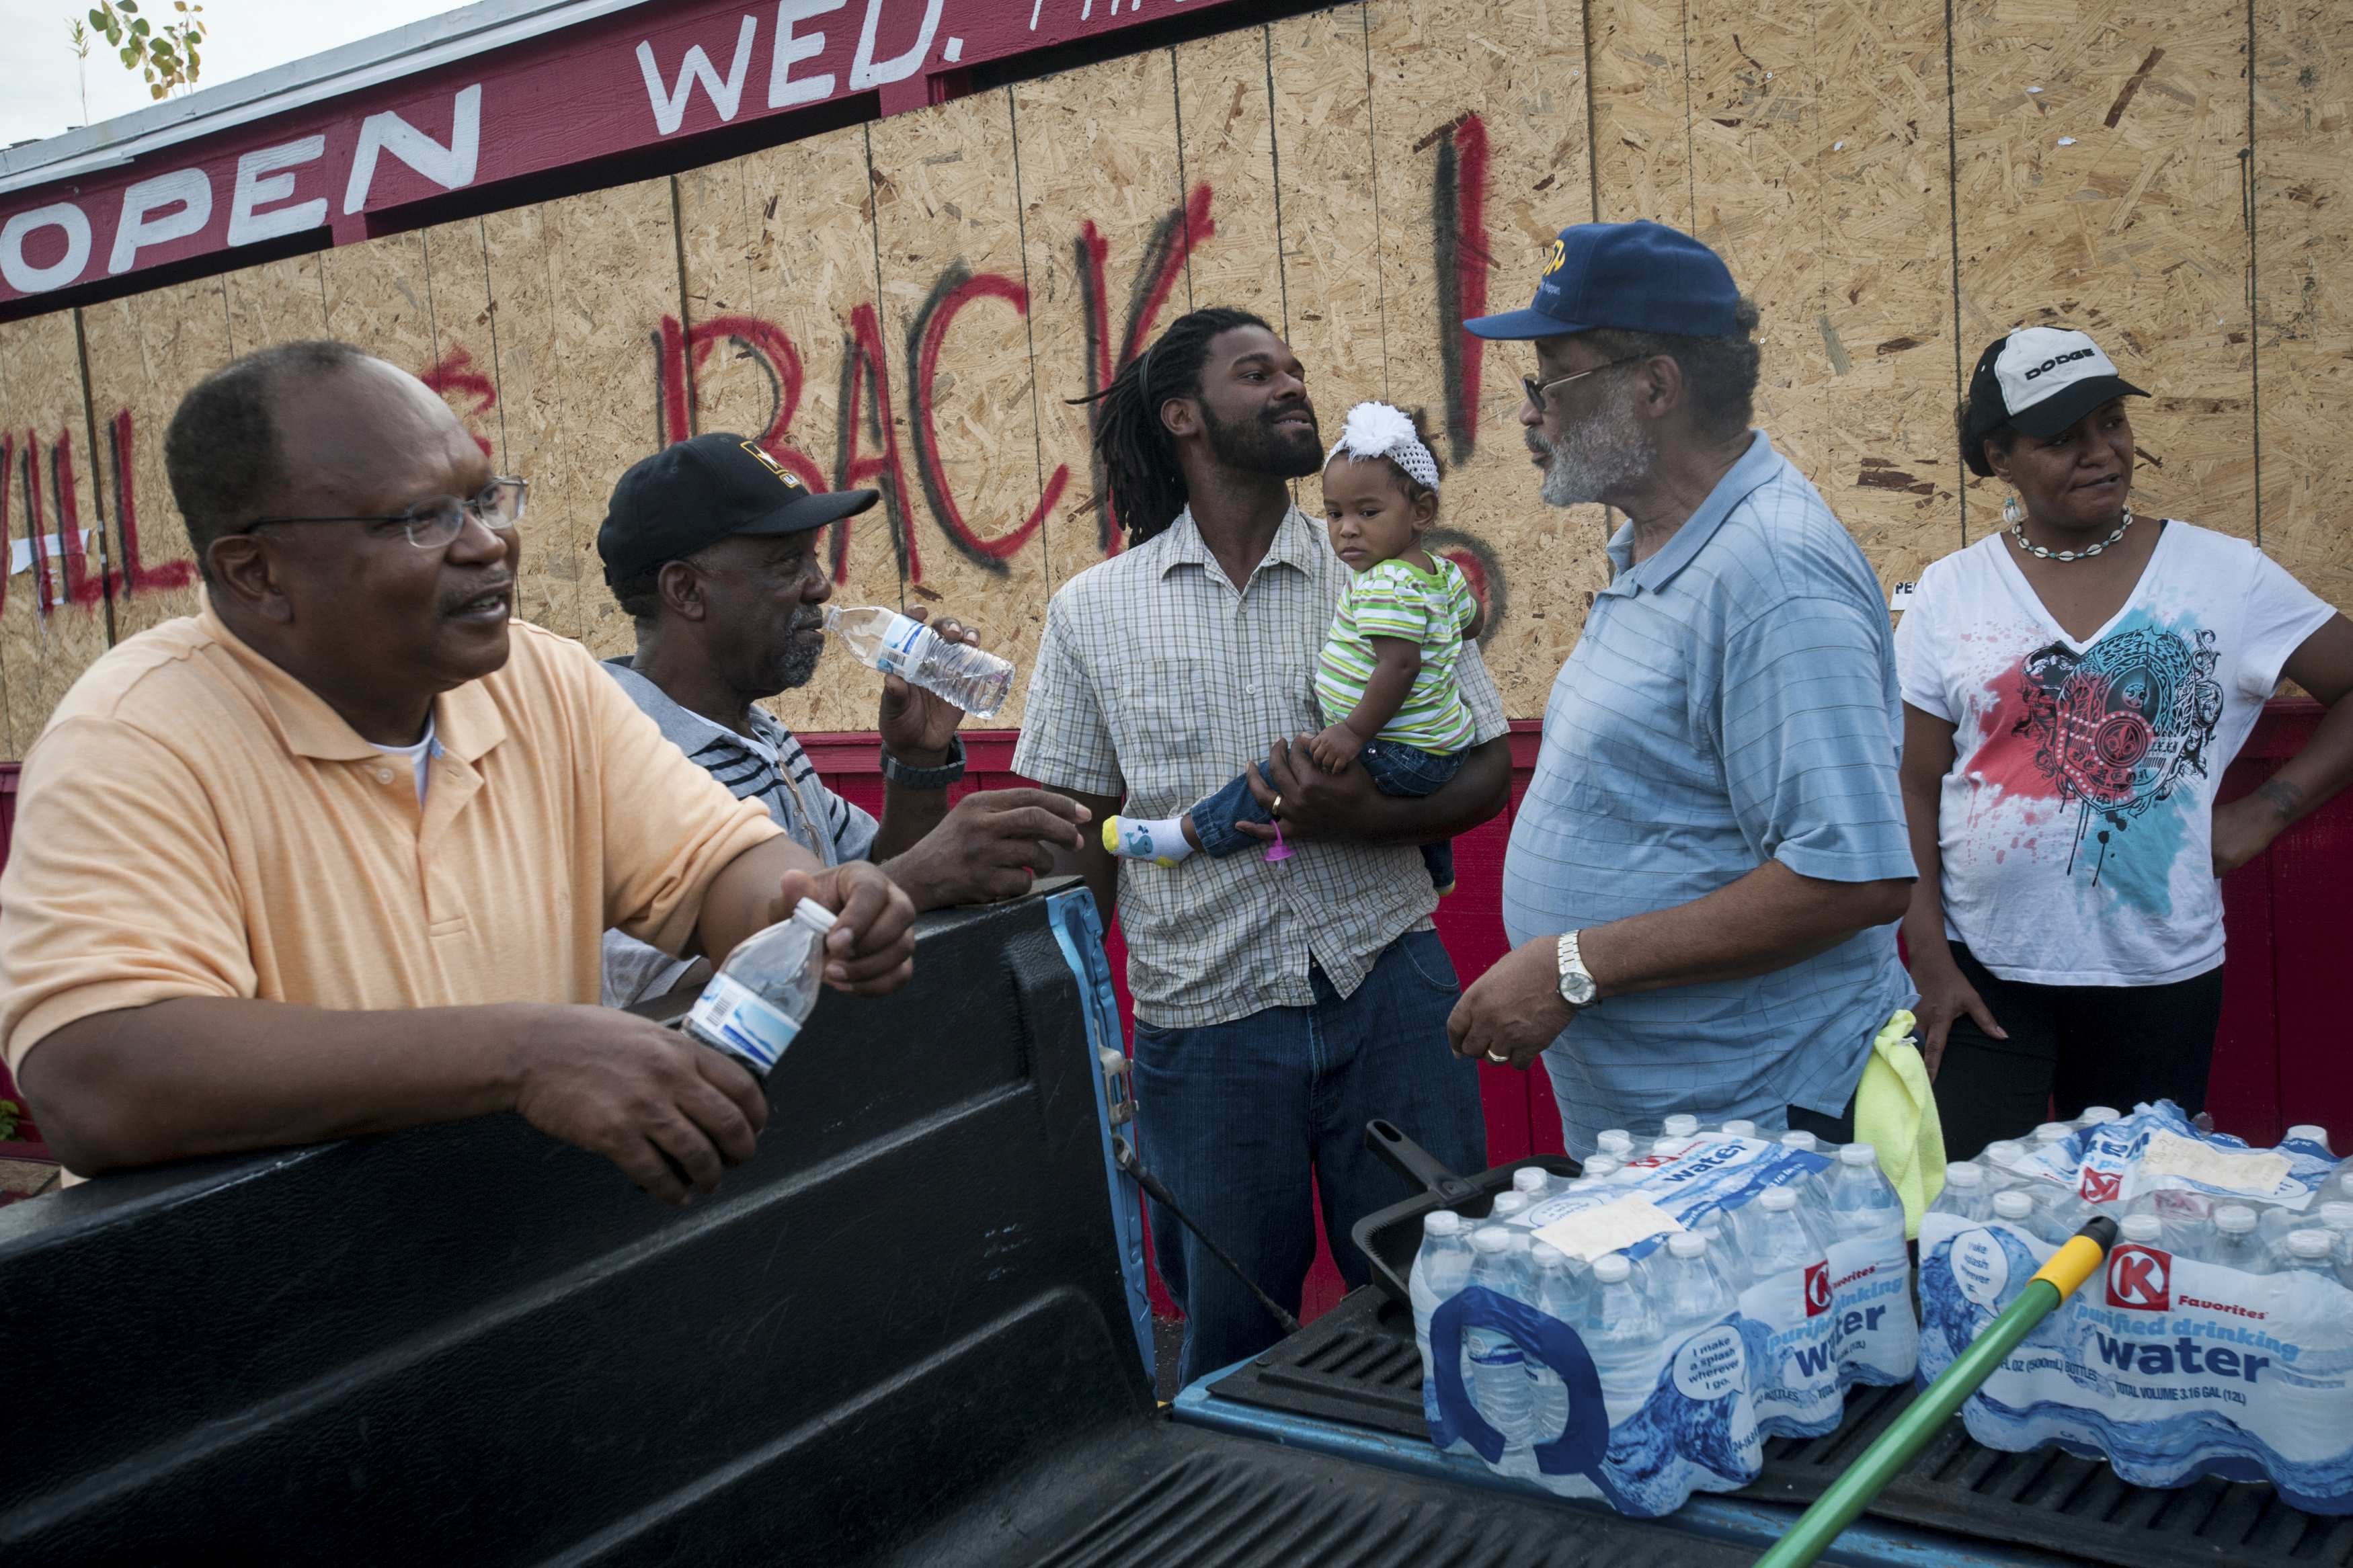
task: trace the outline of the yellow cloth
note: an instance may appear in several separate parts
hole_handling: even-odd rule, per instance
[[[1855,1095],[1855,1137],[1875,1148],[1879,1165],[1902,1199],[1905,1212],[1907,1237],[1916,1238],[1924,1211],[1943,1188],[1947,1161],[1940,1122],[1926,1066],[1912,1037],[1916,1021],[1910,1012],[1899,1009],[1877,1036]]]

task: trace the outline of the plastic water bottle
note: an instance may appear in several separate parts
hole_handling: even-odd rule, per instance
[[[1998,1140],[1989,1143],[1979,1156],[1978,1163],[1986,1169],[1996,1191],[2036,1179],[2018,1168],[2027,1156],[2025,1145],[2014,1140]]]
[[[1459,1213],[1442,1210],[1424,1215],[1423,1239],[1409,1273],[1409,1283],[1418,1343],[1428,1365],[1430,1321],[1438,1307],[1460,1290],[1466,1282],[1472,1259],[1468,1224]]]
[[[1575,1323],[1575,1316],[1563,1316],[1559,1309],[1565,1307],[1574,1313],[1577,1292],[1568,1258],[1550,1246],[1537,1241],[1530,1246],[1527,1279],[1529,1302],[1564,1323]],[[1566,1387],[1557,1371],[1537,1359],[1529,1357],[1525,1362],[1530,1386],[1530,1444],[1550,1442],[1560,1436],[1567,1423],[1567,1401]]]
[[[1746,1119],[1734,1119],[1722,1123],[1721,1131],[1725,1136],[1752,1139],[1757,1137],[1757,1126],[1754,1121]]]
[[[1548,1173],[1539,1167],[1523,1167],[1514,1173],[1513,1183],[1514,1190],[1525,1194],[1532,1203],[1541,1202],[1548,1195],[1552,1187],[1552,1181]]]
[[[1879,1168],[1873,1145],[1856,1142],[1841,1147],[1838,1163],[1828,1174],[1829,1208],[1839,1239],[1892,1239],[1900,1247],[1905,1239],[1906,1225],[1904,1203]]]
[[[1633,1139],[1630,1131],[1622,1129],[1603,1130],[1596,1137],[1596,1146],[1599,1151],[1623,1161],[1630,1157],[1633,1150]]]
[[[1768,1188],[1734,1215],[1736,1237],[1749,1273],[1759,1280],[1785,1272],[1801,1270],[1827,1258],[1827,1242],[1800,1206],[1797,1192],[1788,1185]]]
[[[2162,1223],[2154,1214],[2133,1214],[2126,1216],[2119,1224],[2120,1241],[2144,1247],[2154,1247],[2160,1246],[2162,1238]]]
[[[2321,1226],[2333,1237],[2336,1255],[2340,1269],[2353,1267],[2353,1201],[2332,1200],[2318,1205],[2317,1217]]]
[[[2123,1114],[2116,1108],[2102,1105],[2094,1105],[2086,1107],[2070,1124],[2076,1131],[2120,1120]]]
[[[1778,1141],[1782,1146],[1809,1152],[1818,1152],[1819,1139],[1813,1134],[1807,1131],[1792,1130],[1782,1134]]]
[[[832,607],[826,612],[825,626],[839,635],[856,658],[872,668],[897,675],[976,716],[990,717],[1003,706],[1011,691],[1015,668],[1009,661],[977,647],[940,638],[928,626],[883,606]]]
[[[2200,1260],[2253,1275],[2269,1275],[2277,1266],[2259,1234],[2259,1217],[2253,1206],[2238,1204],[2224,1204],[2213,1209],[2214,1237],[2206,1256]]]
[[[1944,1186],[1926,1212],[1950,1215],[1966,1222],[1980,1222],[1991,1216],[1991,1191],[1983,1167],[1970,1161],[1957,1161],[1947,1164]]]
[[[1594,1260],[1591,1270],[1593,1283],[1587,1317],[1577,1328],[1597,1371],[1605,1405],[1609,1408],[1613,1425],[1649,1399],[1662,1365],[1664,1336],[1658,1314],[1631,1280],[1630,1262],[1623,1254],[1612,1252]]]
[[[2152,1195],[2152,1210],[2160,1222],[2166,1250],[2201,1259],[2208,1255],[2215,1236],[2212,1201],[2201,1194],[2160,1189]]]
[[[2286,1237],[2285,1255],[2279,1264],[2277,1272],[2284,1274],[2308,1272],[2316,1274],[2334,1281],[2338,1277],[2333,1255],[2333,1239],[2328,1231],[2319,1228],[2304,1228],[2290,1232]]]
[[[1715,1262],[1708,1237],[1695,1231],[1670,1235],[1665,1250],[1666,1261],[1654,1271],[1659,1314],[1671,1342],[1677,1343],[1694,1331],[1713,1324],[1732,1310],[1734,1295],[1731,1286]]]
[[[2039,1148],[2063,1142],[2073,1135],[2074,1129],[2071,1123],[2054,1121],[2039,1124],[2032,1131],[2031,1138],[2033,1146]]]
[[[1662,1129],[1662,1136],[1680,1140],[1691,1138],[1698,1132],[1700,1124],[1697,1116],[1684,1113],[1674,1113],[1664,1118]]]
[[[1605,1181],[1623,1168],[1623,1163],[1615,1157],[1604,1154],[1597,1154],[1583,1163],[1581,1169],[1582,1176],[1599,1182]]]
[[[1996,1194],[1993,1201],[1994,1217],[2031,1236],[2042,1238],[2042,1228],[2038,1221],[2036,1204],[2031,1195],[2021,1189],[2009,1188]]]
[[[1483,1418],[1503,1436],[1507,1449],[1525,1445],[1532,1415],[1531,1391],[1523,1352],[1516,1341],[1499,1328],[1480,1324],[1465,1334],[1469,1384],[1472,1399]],[[1489,1225],[1472,1232],[1473,1262],[1467,1283],[1517,1300],[1525,1289],[1514,1264],[1510,1235],[1504,1226]]]
[[[1533,1199],[1524,1191],[1515,1188],[1500,1194],[1493,1200],[1489,1216],[1490,1223],[1499,1223],[1513,1219],[1532,1206]]]
[[[2316,1124],[2299,1124],[2287,1128],[2283,1142],[2304,1142],[2312,1143],[2333,1153],[2328,1142],[2328,1134],[2326,1128]]]
[[[825,963],[825,942],[838,917],[814,900],[802,899],[786,920],[765,928],[739,943],[704,989],[684,1020],[683,1028],[692,1038],[733,1056],[764,1079],[796,1036],[818,1001]]]

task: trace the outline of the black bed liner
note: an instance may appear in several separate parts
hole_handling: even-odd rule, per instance
[[[1975,1443],[1956,1417],[1872,1504],[1870,1516],[1997,1543],[2055,1550],[2117,1568],[2174,1568],[2226,1563],[2239,1568],[2353,1568],[2353,1520],[2315,1517],[2283,1503],[2270,1486],[2206,1479],[2179,1489],[2158,1490],[2124,1484],[2106,1465],[2052,1449],[2009,1455]],[[1368,1289],[1354,1292],[1333,1311],[1213,1386],[1213,1396],[1296,1415],[1351,1423],[1408,1436],[1424,1436],[1420,1369],[1409,1312]],[[1801,1506],[1816,1499],[1912,1400],[1908,1388],[1854,1390],[1838,1432],[1814,1439],[1768,1438],[1763,1473],[1740,1497]]]

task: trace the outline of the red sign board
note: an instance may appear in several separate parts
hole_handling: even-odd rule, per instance
[[[339,243],[366,237],[369,216],[432,196],[556,169],[872,91],[887,114],[929,103],[934,76],[1173,16],[1210,10],[1233,0],[692,0],[643,5],[142,153],[130,163],[0,195],[0,307],[231,248],[329,227]]]

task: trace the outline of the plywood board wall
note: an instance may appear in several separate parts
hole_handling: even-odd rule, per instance
[[[1962,373],[1986,341],[2016,324],[2058,321],[2089,329],[2155,397],[2137,409],[2139,505],[2254,539],[2333,600],[2353,595],[2353,466],[2338,436],[2353,409],[2346,176],[2352,22],[2318,0],[1886,0],[1828,10],[1787,0],[1367,0],[1123,58],[654,180],[264,265],[0,328],[0,429],[11,443],[11,540],[24,542],[26,432],[37,432],[44,520],[60,504],[53,454],[64,449],[75,503],[103,542],[97,605],[42,614],[33,572],[12,574],[0,612],[0,696],[9,746],[20,753],[69,680],[105,646],[193,607],[195,572],[161,463],[162,433],[186,387],[239,351],[321,332],[359,342],[437,385],[504,469],[529,478],[523,613],[610,654],[633,639],[603,584],[593,536],[620,471],[684,433],[739,429],[821,486],[880,488],[887,501],[827,542],[837,597],[965,614],[1026,663],[1052,588],[1118,547],[1104,531],[1084,396],[1182,311],[1209,303],[1254,309],[1292,338],[1328,427],[1366,395],[1422,410],[1443,433],[1446,549],[1478,572],[1497,611],[1488,653],[1514,717],[1534,718],[1606,572],[1600,512],[1543,507],[1517,423],[1526,346],[1469,341],[1459,317],[1525,303],[1553,232],[1571,221],[1656,217],[1707,238],[1764,310],[1758,416],[1845,520],[1891,588],[1989,527],[2000,496],[1961,474],[1949,423]],[[776,709],[804,730],[870,729],[874,684],[839,656]]]

